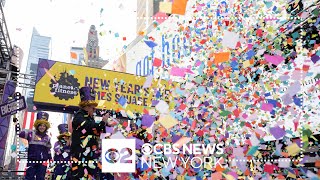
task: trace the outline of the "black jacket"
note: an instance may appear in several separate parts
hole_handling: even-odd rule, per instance
[[[102,121],[100,123],[96,123],[94,119],[88,115],[88,112],[82,109],[80,109],[75,115],[75,116],[72,122],[72,126],[73,130],[71,140],[71,154],[79,154],[79,153],[83,154],[87,149],[87,147],[90,147],[90,151],[98,151],[99,149],[99,145],[98,141],[100,137],[99,137],[101,133],[105,132],[105,129],[106,123]]]

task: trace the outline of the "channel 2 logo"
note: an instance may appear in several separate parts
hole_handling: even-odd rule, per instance
[[[121,172],[126,172],[130,173],[135,172],[136,168],[135,158],[136,154],[135,153],[135,139],[103,139],[102,142],[102,172],[107,173],[112,172],[110,173]]]

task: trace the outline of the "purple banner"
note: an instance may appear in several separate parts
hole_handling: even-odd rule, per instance
[[[8,116],[4,117],[0,117],[0,166],[4,166],[5,150],[7,140],[8,132],[10,121],[11,116]],[[12,81],[7,81],[4,87],[4,92],[2,98],[2,102],[1,104],[7,103],[10,100],[9,97],[13,97],[16,87],[15,83]]]
[[[14,99],[9,101],[5,103],[0,105],[0,117],[4,117],[10,115],[16,114],[18,110],[19,111],[20,111],[26,108],[26,104],[24,96],[18,96],[20,97],[15,97]]]

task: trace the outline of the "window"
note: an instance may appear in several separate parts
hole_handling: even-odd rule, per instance
[[[30,65],[30,74],[37,74],[37,70],[38,64],[32,63]]]

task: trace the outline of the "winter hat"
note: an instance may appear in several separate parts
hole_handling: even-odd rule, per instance
[[[83,107],[91,105],[97,106],[98,104],[99,103],[95,102],[95,93],[91,87],[82,87],[81,89],[80,87],[79,93],[80,91],[80,95],[81,103],[80,101],[79,106],[83,108]]]
[[[64,136],[70,137],[71,135],[70,131],[69,133],[68,130],[68,125],[66,124],[62,124],[58,125],[59,134],[61,134],[56,138],[60,139]]]
[[[40,124],[44,124],[47,128],[48,130],[50,127],[50,123],[48,122],[49,114],[45,112],[39,111],[37,114],[37,116],[36,121],[35,121],[33,126],[37,129]]]

